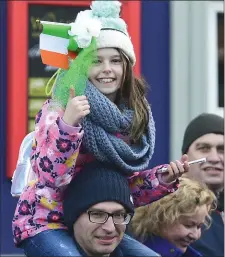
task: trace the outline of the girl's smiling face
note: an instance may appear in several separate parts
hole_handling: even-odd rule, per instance
[[[116,97],[117,92],[121,85],[123,78],[123,61],[121,56],[117,49],[113,48],[103,48],[97,50],[97,57],[89,71],[89,79],[99,91],[105,95],[112,101],[114,101]]]

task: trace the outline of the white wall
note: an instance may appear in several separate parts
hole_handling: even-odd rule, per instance
[[[170,1],[171,33],[171,51],[170,60],[171,58],[170,69],[171,79],[170,84],[171,88],[170,103],[171,103],[170,110],[170,160],[178,159],[181,155],[181,150],[182,140],[185,128],[192,118],[203,112],[207,112],[216,113],[223,116],[223,109],[217,107],[217,44],[216,12],[223,12],[223,1]]]

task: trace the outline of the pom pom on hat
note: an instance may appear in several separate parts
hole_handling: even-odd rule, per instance
[[[93,18],[97,18],[101,23],[102,25],[102,29],[112,29],[120,31],[124,33],[128,36],[129,36],[127,30],[127,25],[124,20],[120,18],[120,11],[121,3],[118,1],[111,1],[105,0],[107,1],[93,1],[91,6]]]
[[[93,17],[100,21],[102,26],[100,34],[97,38],[97,48],[117,48],[121,49],[130,60],[132,65],[135,65],[136,59],[132,42],[127,30],[127,25],[125,21],[121,17],[120,19],[121,3],[118,1],[113,1],[107,0],[105,1],[92,1],[91,8]]]
[[[119,18],[120,14],[121,4],[119,1],[93,1],[91,5],[91,9],[92,9],[93,16],[109,18]]]

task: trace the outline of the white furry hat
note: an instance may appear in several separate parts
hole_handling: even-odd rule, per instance
[[[71,23],[71,29],[68,33],[72,36],[75,36],[77,44],[80,48],[84,48],[88,47],[91,41],[92,36],[95,36],[97,41],[97,48],[105,48],[110,47],[117,48],[121,49],[130,60],[131,64],[134,65],[136,61],[136,59],[132,42],[127,30],[127,25],[124,20],[120,18],[120,14],[121,4],[119,1],[114,1],[107,0],[103,1],[93,1],[91,4],[91,10],[82,11],[78,14],[76,19],[74,23]],[[86,33],[84,33],[84,26],[86,30]]]

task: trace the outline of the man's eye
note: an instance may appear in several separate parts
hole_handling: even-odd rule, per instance
[[[115,213],[114,216],[116,218],[125,218],[126,216],[126,214],[124,213]]]
[[[206,146],[202,146],[204,147],[199,147],[199,150],[203,151],[207,151],[210,150],[210,147]]]
[[[224,153],[224,147],[218,147],[218,152],[220,153]]]
[[[94,217],[102,217],[100,216],[105,215],[101,212],[91,212],[91,215]]]

